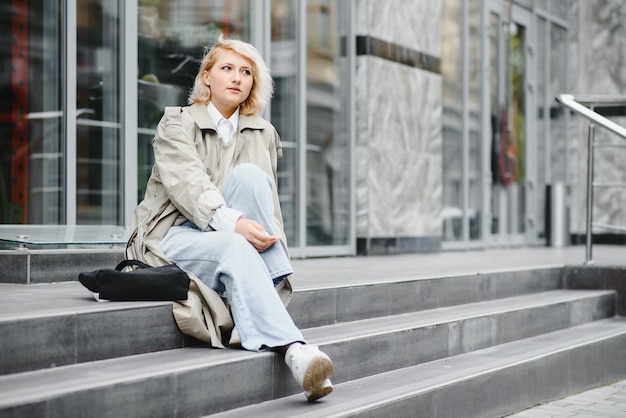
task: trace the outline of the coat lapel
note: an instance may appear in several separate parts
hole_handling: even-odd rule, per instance
[[[195,103],[189,106],[189,113],[192,117],[199,128],[199,129],[204,130],[210,129],[217,132],[216,127],[210,116],[205,104]]]

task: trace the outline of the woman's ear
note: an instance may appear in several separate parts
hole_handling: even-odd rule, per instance
[[[209,87],[210,87],[210,75],[208,70],[204,70],[203,73],[203,80],[206,86]]]

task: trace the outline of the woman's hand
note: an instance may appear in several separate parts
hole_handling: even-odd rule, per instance
[[[262,252],[268,249],[273,243],[277,241],[278,237],[274,236],[268,234],[262,225],[253,220],[241,217],[237,222],[235,226],[235,231],[244,237],[258,252]]]

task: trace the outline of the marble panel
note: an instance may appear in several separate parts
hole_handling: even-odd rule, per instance
[[[439,57],[441,53],[441,35],[440,31],[442,7],[442,2],[426,0],[357,0],[356,4],[357,12],[356,24],[357,34],[366,34],[392,42],[428,54]]]
[[[575,94],[622,95],[626,93],[626,21],[626,3],[619,0],[576,1],[572,10],[570,49],[572,90]],[[570,134],[572,168],[571,171],[572,195],[570,217],[570,231],[575,234],[584,234],[586,230],[586,198],[587,142],[588,122],[581,117],[573,116]],[[594,193],[594,221],[618,225],[626,226],[626,189],[597,189]],[[596,152],[595,177],[597,181],[626,183],[626,151],[613,149]],[[615,134],[607,134],[601,127],[596,127],[596,136],[598,140],[624,143]],[[610,118],[622,126],[626,126],[626,118]],[[599,234],[609,232],[604,230],[598,230]]]
[[[441,76],[373,57],[361,58],[357,74],[361,77],[357,87],[357,219],[359,236],[372,237],[398,237],[441,236],[442,147],[441,122],[442,113],[441,94],[442,83]]]
[[[370,87],[368,83],[368,64],[370,57],[365,56],[356,58],[356,80],[364,80],[356,83],[355,94],[355,105],[356,113],[355,122],[356,126],[355,151],[355,170],[356,176],[355,183],[356,191],[355,195],[356,203],[356,233],[358,237],[368,237],[369,197],[368,178],[367,174],[369,170],[369,134],[371,127],[373,115],[370,109]]]

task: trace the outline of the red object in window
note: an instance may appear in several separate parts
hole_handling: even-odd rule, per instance
[[[14,209],[12,223],[27,223],[28,183],[28,52],[28,0],[12,0],[12,7],[12,102],[12,119],[13,125],[11,143],[12,154],[11,169],[10,199]]]

